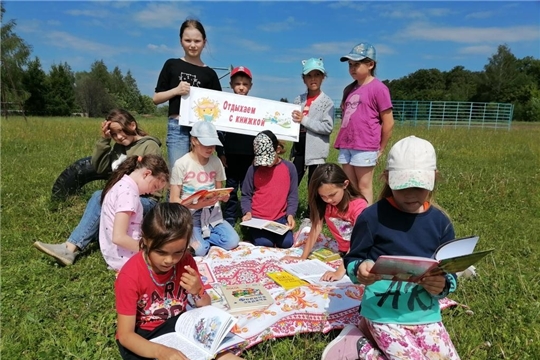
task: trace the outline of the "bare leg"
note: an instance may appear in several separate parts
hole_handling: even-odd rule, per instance
[[[358,182],[355,171],[355,167],[349,164],[342,164],[342,167],[349,180],[350,181],[358,186]]]
[[[359,189],[362,194],[366,199],[370,206],[373,202],[373,181],[374,167],[361,167],[351,166],[354,170],[356,182]]]

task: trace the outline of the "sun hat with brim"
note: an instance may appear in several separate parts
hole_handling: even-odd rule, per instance
[[[323,59],[321,58],[310,58],[310,59],[302,61],[303,68],[302,73],[303,75],[307,75],[309,73],[314,70],[318,70],[324,74],[326,74],[326,72],[324,66]]]
[[[274,162],[277,154],[276,153],[272,139],[264,133],[259,133],[255,138],[253,142],[255,158],[254,156],[254,166],[271,166]]]
[[[346,55],[340,58],[340,61],[343,62],[350,60],[355,61],[360,61],[368,58],[376,62],[376,51],[374,46],[368,43],[359,43],[351,49],[351,51]]]
[[[216,128],[211,122],[203,121],[197,121],[193,126],[190,132],[191,136],[196,137],[201,144],[205,146],[223,146],[219,139]]]
[[[388,154],[386,170],[388,170],[388,185],[393,190],[399,190],[416,187],[432,191],[434,187],[436,167],[436,155],[435,150],[432,144],[426,140],[413,136],[409,136],[395,143],[392,147]]]

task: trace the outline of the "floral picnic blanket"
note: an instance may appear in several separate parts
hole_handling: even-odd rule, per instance
[[[232,331],[237,339],[230,350],[238,353],[265,340],[309,332],[319,332],[326,333],[334,329],[339,329],[348,324],[358,324],[360,319],[358,309],[363,293],[363,286],[350,283],[337,285],[331,283],[319,284],[310,284],[292,289],[286,291],[267,276],[267,272],[282,271],[283,257],[287,255],[302,255],[302,247],[308,232],[299,232],[295,238],[295,245],[289,249],[281,249],[255,246],[249,243],[241,242],[237,248],[229,251],[213,246],[206,256],[195,258],[200,263],[206,263],[216,277],[216,283],[230,285],[256,283],[263,284],[274,299],[274,303],[265,309],[237,315],[238,321]],[[337,251],[337,244],[334,240],[321,235],[313,249],[324,247]],[[458,304],[448,298],[441,300],[441,307],[446,308]],[[339,266],[341,259],[327,263],[335,268]]]

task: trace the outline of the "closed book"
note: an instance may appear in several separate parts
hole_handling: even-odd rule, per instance
[[[263,309],[272,304],[274,300],[266,288],[261,284],[255,283],[253,284],[223,285],[221,285],[221,291],[226,301],[229,308],[229,313],[236,314]]]
[[[275,272],[270,272],[266,275],[286,290],[309,284],[309,283],[305,281],[294,275],[293,275],[286,271],[279,271]]]

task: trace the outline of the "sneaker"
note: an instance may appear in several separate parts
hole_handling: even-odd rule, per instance
[[[362,347],[367,341],[362,333],[355,325],[347,325],[335,339],[326,346],[322,355],[321,360],[355,360],[359,358],[359,346]],[[362,341],[366,340],[366,342]]]
[[[73,264],[76,257],[79,253],[79,251],[73,252],[69,251],[65,243],[59,244],[50,244],[44,243],[37,241],[32,245],[40,251],[48,255],[53,257],[59,263],[63,265],[68,266]]]

